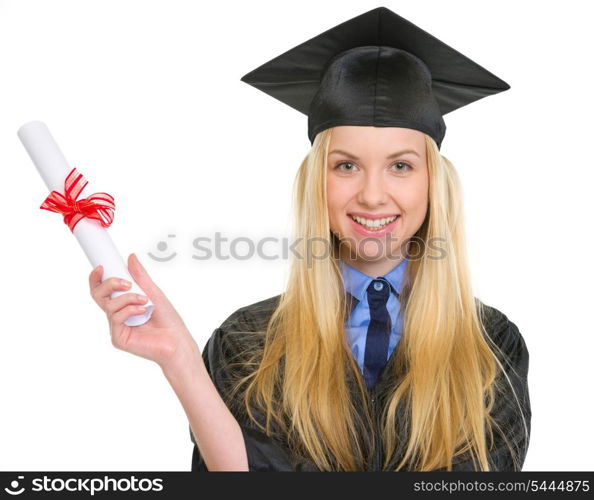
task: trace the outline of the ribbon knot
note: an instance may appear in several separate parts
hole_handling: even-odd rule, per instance
[[[79,213],[83,213],[79,205],[79,202],[77,201],[76,200],[73,204],[73,208],[74,212]]]
[[[62,214],[65,222],[72,232],[77,223],[84,218],[98,220],[105,229],[110,226],[113,221],[115,206],[114,199],[111,195],[101,192],[95,193],[83,199],[77,200],[78,197],[88,183],[82,174],[80,174],[74,167],[66,178],[64,184],[64,194],[54,191],[50,193],[39,208]]]

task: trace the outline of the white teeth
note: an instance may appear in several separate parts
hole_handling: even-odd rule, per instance
[[[375,229],[380,228],[394,221],[398,217],[396,216],[386,218],[371,220],[366,219],[358,216],[350,215],[355,221],[364,226],[371,229]]]

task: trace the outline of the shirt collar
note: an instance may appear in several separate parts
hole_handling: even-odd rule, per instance
[[[396,291],[399,295],[401,293],[405,271],[408,260],[406,258],[385,275],[376,277],[370,276],[356,269],[339,258],[340,269],[342,273],[346,291],[354,297],[359,302],[365,300],[367,287],[375,279],[382,277],[386,279]]]

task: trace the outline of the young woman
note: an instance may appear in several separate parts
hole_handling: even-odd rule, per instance
[[[236,310],[214,332],[201,352],[179,315],[133,254],[129,259],[130,273],[156,305],[150,321],[139,327],[126,327],[123,321],[139,312],[140,297],[128,293],[111,300],[109,296],[121,286],[113,277],[101,283],[101,267],[90,273],[91,295],[107,313],[114,346],[159,363],[187,413],[194,447],[192,470],[308,471],[407,470],[521,470],[529,444],[531,414],[527,382],[528,351],[518,328],[500,311],[484,304],[473,295],[465,248],[460,186],[453,165],[438,151],[446,129],[441,116],[449,101],[452,110],[481,97],[467,85],[439,93],[433,79],[440,72],[435,63],[388,44],[350,46],[339,41],[341,35],[384,26],[383,39],[403,19],[382,7],[345,23],[283,55],[243,78],[274,95],[279,87],[261,79],[275,74],[287,84],[275,97],[308,110],[311,149],[298,170],[294,191],[295,236],[299,242],[284,293]],[[311,92],[311,81],[299,74],[307,88],[286,89],[300,79],[289,71],[271,71],[271,64],[294,69],[311,47],[326,51],[328,39],[337,44],[326,57],[315,57],[322,68],[319,85]],[[471,81],[476,66],[463,77]]]

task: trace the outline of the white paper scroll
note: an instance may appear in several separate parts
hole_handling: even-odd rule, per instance
[[[125,263],[113,242],[106,228],[102,227],[99,221],[83,218],[76,225],[72,234],[76,237],[94,269],[99,265],[103,266],[103,280],[113,277],[123,278],[133,283],[128,290],[119,290],[112,293],[111,298],[127,293],[133,292],[146,295],[132,278]],[[49,190],[64,194],[64,181],[72,169],[64,157],[46,125],[39,121],[33,121],[25,124],[20,127],[17,134],[31,158]],[[144,305],[148,308],[144,314],[132,316],[127,319],[125,324],[129,326],[140,326],[150,319],[154,306],[150,299]],[[92,176],[85,171],[77,169],[89,182],[78,198],[80,200],[100,190],[89,188],[92,184]],[[56,221],[64,226],[63,230],[70,231],[60,214],[55,213]],[[41,205],[45,197],[39,200]]]

